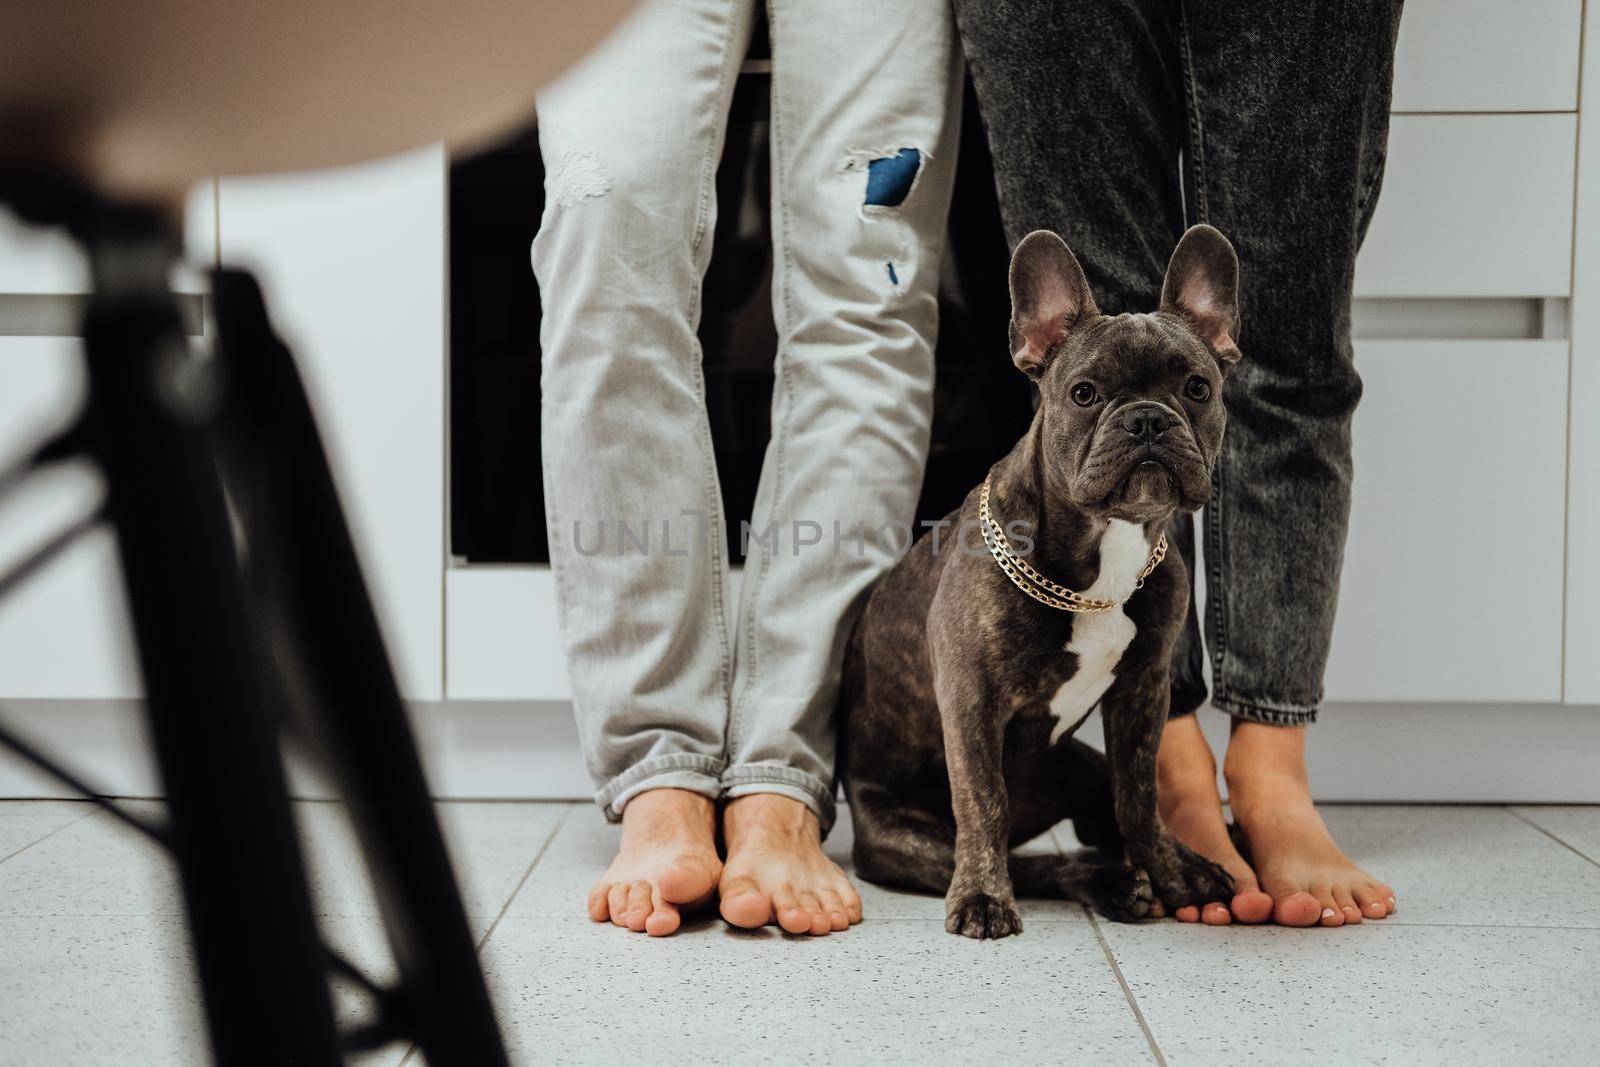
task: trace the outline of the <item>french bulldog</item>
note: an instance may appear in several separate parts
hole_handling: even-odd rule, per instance
[[[918,541],[874,589],[848,641],[840,700],[841,772],[854,826],[854,863],[862,877],[885,885],[945,894],[947,931],[975,938],[998,938],[1022,932],[1015,895],[1071,898],[1121,922],[1145,918],[1158,898],[1167,909],[1231,898],[1231,876],[1169,835],[1157,813],[1155,755],[1168,709],[1171,656],[1188,608],[1189,578],[1179,552],[1165,552],[1164,532],[1175,515],[1205,504],[1224,432],[1223,377],[1239,358],[1238,259],[1218,230],[1201,224],[1185,232],[1169,262],[1157,311],[1109,316],[1099,313],[1078,261],[1058,234],[1035,230],[1016,247],[1010,266],[1012,360],[1038,385],[1039,403],[1028,432],[949,518]],[[1073,855],[1012,855],[1010,850],[1068,817],[1088,851]],[[1105,755],[1072,735],[1097,705],[1105,728]]]

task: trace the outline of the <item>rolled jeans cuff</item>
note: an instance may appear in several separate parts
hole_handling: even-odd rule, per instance
[[[788,797],[803,804],[818,817],[822,838],[826,838],[836,819],[835,789],[832,784],[804,771],[776,764],[742,764],[728,768],[722,775],[723,796],[728,799],[761,793],[769,793]]]
[[[1168,720],[1193,713],[1206,703],[1209,695],[1205,685],[1194,686],[1175,684],[1170,688]]]
[[[1214,706],[1236,719],[1268,725],[1291,727],[1308,725],[1316,721],[1318,708],[1316,704],[1307,705],[1241,697],[1216,692],[1210,699]]]
[[[722,792],[721,775],[724,761],[708,756],[691,753],[670,753],[647,758],[613,778],[597,791],[594,798],[609,822],[619,822],[627,802],[639,793],[658,788],[673,788],[692,791],[715,801]]]

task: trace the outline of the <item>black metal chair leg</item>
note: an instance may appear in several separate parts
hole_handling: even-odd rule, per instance
[[[328,962],[316,932],[282,766],[274,684],[243,583],[214,456],[214,435],[236,398],[189,349],[165,278],[173,241],[153,220],[132,219],[87,234],[98,285],[84,324],[89,390],[83,441],[105,473],[148,697],[148,718],[169,804],[172,844],[181,875],[215,1057],[221,1064],[338,1063],[337,1042],[325,975]]]
[[[292,356],[271,328],[257,284],[247,273],[224,269],[213,280],[221,364],[238,405],[240,434],[224,452],[230,492],[240,507],[258,600],[274,620],[279,669],[294,693],[292,720],[323,765],[333,772],[347,800],[380,895],[406,992],[407,1028],[431,1062],[489,1067],[507,1062],[409,726],[315,424]]]

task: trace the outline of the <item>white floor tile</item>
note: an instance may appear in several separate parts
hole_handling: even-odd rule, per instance
[[[716,920],[696,923],[671,939],[654,939],[577,919],[508,915],[485,947],[486,966],[514,1063],[615,1064],[634,1063],[925,1063],[1018,1062],[1151,1063],[1153,1056],[1088,923],[1043,923],[1017,938],[985,944],[947,934],[935,923],[879,920],[821,938],[787,937],[770,930],[735,933]]]
[[[188,960],[181,920],[174,917],[100,915],[96,916],[0,918],[0,1062],[15,1065],[52,1065],[203,1064],[209,1060],[196,984]]]
[[[442,803],[435,806],[456,870],[464,907],[475,920],[491,920],[508,901],[561,816],[563,805],[543,803]],[[373,915],[379,912],[343,805],[330,803],[297,804],[312,874],[313,888],[321,914]],[[474,924],[480,933],[487,923],[479,921]]]
[[[1325,806],[1322,810],[1334,838],[1358,864],[1396,890],[1400,912],[1387,922],[1397,924],[1460,924],[1490,926],[1575,926],[1600,928],[1600,870],[1502,807],[1463,806]]]
[[[1594,863],[1600,864],[1600,806],[1529,806],[1515,808],[1517,813],[1540,827]]]
[[[1102,923],[1103,932],[1163,1054],[1172,1067],[1249,1062],[1280,1064],[1448,1063],[1453,1065],[1566,1064],[1590,1058],[1600,1038],[1594,991],[1600,988],[1600,931],[1407,926],[1373,923],[1337,930],[1190,927],[1169,923],[1128,926]]]
[[[77,916],[69,918],[0,918],[0,1063],[22,1067],[33,1065],[209,1064],[210,1060],[200,994],[182,920],[175,916]],[[381,982],[395,976],[378,921],[359,918],[327,919],[329,940]],[[352,1064],[391,1067],[402,1059],[407,1046],[400,1043],[352,1058]],[[346,992],[335,998],[336,1016],[347,1026],[367,1016],[360,997]]]
[[[165,856],[153,845],[102,812],[62,829],[0,866],[0,916],[123,915],[182,915],[183,908],[175,876]],[[561,814],[560,805],[507,803],[465,804],[446,803],[437,806],[461,885],[463,901],[476,931],[481,933],[505,905]],[[376,915],[378,906],[367,885],[365,871],[341,805],[326,803],[297,803],[318,913],[332,915]],[[139,800],[125,805],[132,813],[156,822],[162,818],[162,804]]]
[[[75,821],[92,814],[96,806],[89,802],[42,801],[0,801],[0,864],[18,852],[33,845],[50,834]]]

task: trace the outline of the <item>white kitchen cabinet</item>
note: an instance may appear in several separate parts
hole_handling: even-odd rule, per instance
[[[1568,325],[1572,348],[1569,388],[1569,456],[1565,657],[1565,701],[1571,704],[1600,705],[1600,65],[1592,61],[1600,52],[1600,12],[1591,12],[1587,21],[1585,51],[1591,57],[1590,74],[1584,82],[1578,168],[1579,192],[1575,223],[1573,296]]]
[[[1556,702],[1561,699],[1567,344],[1562,341],[1452,341],[1359,342],[1356,357],[1366,388],[1356,416],[1354,503],[1326,693],[1330,701]]]
[[[454,567],[446,575],[447,695],[452,700],[569,700],[570,688],[558,617],[554,579],[549,567],[515,566]]]
[[[1582,0],[1534,0],[1519,4],[1506,0],[1406,0],[1396,53],[1393,109],[1402,112],[1499,112],[1572,111],[1577,106]]]
[[[218,213],[222,262],[251,268],[261,282],[275,325],[296,353],[310,394],[404,695],[415,700],[440,699],[443,685],[444,453],[446,277],[444,153],[435,147],[370,164],[303,175],[221,180]]]
[[[1387,165],[1378,206],[1356,268],[1355,290],[1357,297],[1439,297],[1443,298],[1564,297],[1570,293],[1576,117],[1572,115],[1396,115],[1392,120]]]

